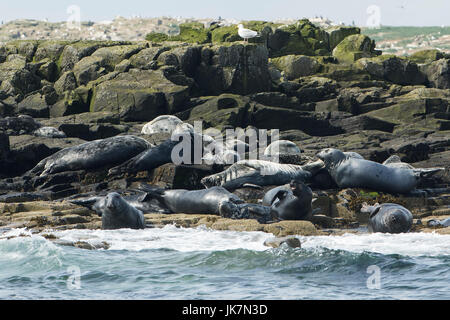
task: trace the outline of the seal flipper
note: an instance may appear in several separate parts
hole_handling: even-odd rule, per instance
[[[415,168],[417,169],[413,169],[413,172],[421,178],[426,178],[430,177],[440,171],[442,171],[446,169],[444,168]]]
[[[249,183],[245,183],[240,187],[244,188],[249,187],[247,188],[261,189],[263,188],[259,185]]]
[[[69,202],[77,205],[85,207],[91,210],[94,210],[95,203],[96,203],[103,197],[89,197],[91,198],[79,199],[69,200]]]
[[[159,200],[163,201],[163,197],[165,189],[158,187],[152,186],[145,183],[141,183],[138,188],[140,190],[144,191],[146,195],[141,196],[139,199],[144,202],[155,198]]]

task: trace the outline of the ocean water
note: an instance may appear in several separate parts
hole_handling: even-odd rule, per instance
[[[412,233],[395,235],[385,234],[348,234],[341,236],[322,236],[300,237],[302,248],[267,248],[262,243],[272,235],[261,232],[216,231],[201,227],[189,229],[166,226],[160,229],[130,230],[75,230],[50,232],[61,239],[73,241],[81,240],[94,244],[105,241],[111,245],[109,249],[89,250],[55,244],[38,234],[33,234],[23,229],[14,229],[0,232],[0,299],[450,299],[450,235]],[[28,236],[10,238],[20,234]]]

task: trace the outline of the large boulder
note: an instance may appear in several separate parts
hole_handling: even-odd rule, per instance
[[[414,53],[409,57],[410,60],[418,64],[429,63],[445,58],[445,54],[442,52],[436,49],[429,49],[427,50],[421,50]]]
[[[194,78],[203,95],[217,95],[226,92],[240,94],[247,94],[270,90],[271,84],[271,78],[268,69],[268,50],[263,46],[252,44],[245,45],[239,44],[217,46],[203,47],[201,53],[201,62],[195,71]]]
[[[32,117],[39,118],[49,118],[49,106],[45,98],[45,96],[40,93],[36,93],[28,96],[23,99],[18,105],[18,113],[21,114],[28,115]]]
[[[162,70],[147,70],[131,69],[129,72],[120,74],[110,80],[104,81],[94,87],[90,110],[91,112],[106,111],[115,112],[119,113],[122,120],[127,121],[149,121],[162,114],[171,113],[175,112],[185,105],[189,98],[189,87],[177,85],[166,79]]]
[[[282,71],[282,75],[288,80],[292,80],[300,77],[312,75],[319,71],[320,65],[317,60],[311,57],[302,55],[288,55],[277,58],[272,58],[271,63],[277,68]]]
[[[91,81],[95,80],[109,72],[113,71],[115,66],[123,60],[129,58],[144,48],[145,44],[137,44],[135,45],[122,45],[107,47],[103,47],[98,49],[91,55],[83,58],[75,64],[73,69],[78,85],[85,85]]]
[[[181,120],[185,120],[192,124],[196,121],[202,121],[204,128],[213,127],[220,129],[225,126],[244,127],[248,124],[248,111],[250,107],[250,99],[246,97],[232,94],[223,94],[217,97],[213,97],[189,110],[179,113],[178,115]]]
[[[293,24],[281,26],[274,30],[273,34],[269,35],[268,42],[268,46],[271,57],[277,57],[290,54],[305,55],[327,55],[330,53],[328,41],[328,36],[327,32],[311,23],[308,19],[303,19]]]
[[[345,38],[333,49],[332,53],[335,58],[341,63],[350,64],[361,58],[378,56],[378,53],[375,49],[375,42],[368,37],[364,35],[359,34],[355,34],[349,36]]]
[[[441,59],[420,67],[422,71],[423,70],[427,77],[428,81],[433,88],[446,89],[450,89],[450,59]]]
[[[425,75],[421,72],[416,63],[404,58],[398,57],[394,55],[383,55],[378,57],[368,58],[364,58],[357,61],[356,66],[361,69],[367,72],[374,77],[378,79],[382,79],[396,84],[405,85],[415,85],[424,84],[426,80]]]
[[[17,54],[7,55],[6,61],[0,64],[0,97],[2,94],[13,96],[17,96],[19,99],[25,95],[40,88],[40,79],[30,70],[25,58],[22,56]]]
[[[329,43],[329,47],[331,51],[342,41],[347,37],[351,35],[358,34],[360,34],[360,28],[356,27],[338,26],[335,26],[325,29],[328,34]]]

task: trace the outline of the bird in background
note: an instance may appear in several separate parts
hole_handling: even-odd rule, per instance
[[[244,42],[248,43],[248,39],[254,38],[259,36],[258,32],[248,29],[244,28],[243,25],[244,24],[239,24],[238,27],[238,35],[245,40],[244,41]]]

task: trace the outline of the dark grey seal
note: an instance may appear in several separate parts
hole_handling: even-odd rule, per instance
[[[352,188],[354,187],[367,188],[379,191],[394,193],[407,193],[414,190],[422,177],[438,172],[441,169],[436,169],[426,172],[419,170],[394,167],[381,164],[375,162],[346,155],[340,150],[330,148],[323,150],[316,155],[325,162],[325,166],[333,179],[340,188]]]
[[[312,190],[306,185],[301,182],[291,181],[290,185],[279,186],[268,191],[264,196],[262,204],[264,205],[271,206],[272,213],[281,220],[310,220],[312,215]]]
[[[259,186],[274,185],[280,185],[288,183],[292,180],[299,181],[305,181],[311,178],[313,174],[319,171],[325,165],[321,160],[303,165],[281,164],[263,160],[241,160],[231,166],[224,171],[202,178],[201,183],[208,188],[214,186],[222,186],[227,189],[236,189],[246,184],[251,184]]]
[[[142,183],[139,188],[147,193],[147,197],[143,201],[148,201],[156,198],[161,202],[162,206],[174,213],[197,214],[215,214],[226,218],[237,219],[255,219],[262,223],[272,222],[275,217],[272,216],[271,207],[246,203],[237,196],[224,188],[216,186],[208,189],[198,190],[190,190],[180,189],[168,190]]]
[[[413,217],[410,211],[402,206],[395,204],[391,203],[377,204],[370,206],[364,203],[361,209],[361,212],[367,213],[371,214],[369,215],[368,228],[369,232],[394,233],[403,233],[407,232],[411,229],[413,221]]]
[[[116,192],[111,192],[104,197],[100,197],[96,199],[91,208],[99,214],[102,218],[102,229],[118,229],[122,228],[141,229],[145,228],[145,220],[142,212],[129,204]],[[71,203],[82,204],[75,200]]]
[[[65,148],[42,160],[26,174],[31,174],[44,176],[44,175],[66,171],[70,171],[86,169],[93,169],[103,167],[108,165],[112,166],[123,162],[135,156],[145,150],[152,146],[144,139],[131,135],[118,136],[92,141],[71,147]]]

